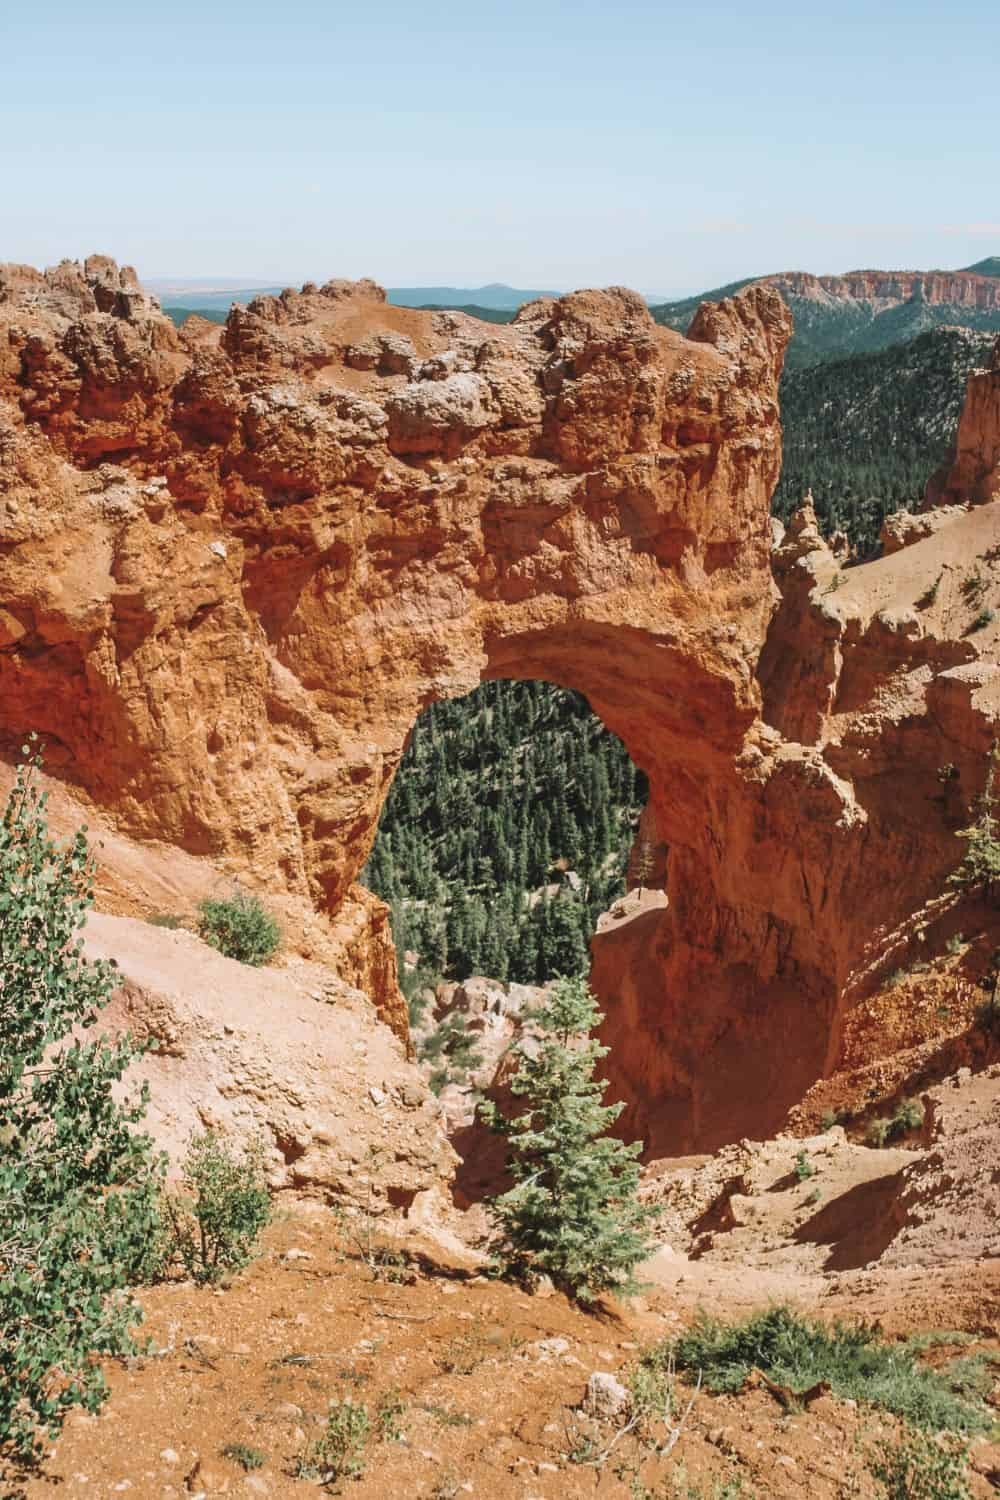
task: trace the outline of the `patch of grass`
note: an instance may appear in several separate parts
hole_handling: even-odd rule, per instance
[[[239,1443],[225,1445],[220,1451],[222,1456],[236,1463],[247,1472],[261,1468],[266,1461],[266,1454],[259,1449]]]
[[[184,928],[185,924],[184,920],[180,915],[173,913],[154,913],[147,918],[147,924],[158,928],[170,930],[179,930]]]
[[[261,966],[273,956],[280,943],[281,931],[276,919],[267,911],[257,896],[237,889],[230,898],[204,900],[199,907],[199,933],[206,942],[224,955],[251,966]]]
[[[940,1373],[956,1394],[963,1398],[984,1400],[991,1394],[995,1381],[994,1370],[999,1358],[991,1353],[978,1353],[958,1357],[949,1362]]]
[[[796,1394],[825,1381],[835,1396],[886,1410],[923,1429],[975,1433],[991,1425],[983,1406],[958,1397],[946,1377],[919,1364],[912,1350],[905,1345],[887,1345],[872,1326],[835,1324],[832,1328],[802,1317],[786,1307],[777,1306],[737,1323],[726,1323],[703,1314],[674,1347],[677,1369],[702,1373],[703,1387],[716,1394],[740,1391],[753,1367]]]
[[[963,1331],[946,1329],[942,1330],[931,1330],[918,1334],[913,1334],[905,1341],[907,1347],[915,1353],[922,1352],[932,1347],[947,1346],[965,1346],[976,1342],[975,1336]]]
[[[881,1486],[885,1500],[972,1500],[966,1480],[966,1450],[955,1444],[944,1445],[924,1433],[910,1431],[896,1444],[886,1441],[879,1443],[867,1457],[871,1474]]]

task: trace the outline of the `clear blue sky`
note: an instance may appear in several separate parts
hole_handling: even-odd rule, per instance
[[[842,270],[855,266],[959,266],[1000,251],[1000,7],[995,0],[841,0],[836,6],[801,0],[605,3],[520,0],[467,4],[321,0],[178,0],[170,5],[140,0],[0,0],[0,258],[42,264],[100,249],[150,275],[223,276],[281,281],[369,274],[388,284],[507,282],[556,288],[622,282],[649,291],[677,294],[776,269]]]

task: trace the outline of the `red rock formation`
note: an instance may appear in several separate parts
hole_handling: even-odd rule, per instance
[[[816,276],[806,272],[784,272],[763,278],[763,282],[787,294],[818,302],[860,302],[870,305],[877,313],[917,298],[931,305],[951,305],[978,311],[1000,310],[1000,279],[965,271],[900,271],[860,270],[837,275]]]
[[[1000,338],[994,348],[990,369],[974,372],[969,376],[966,399],[955,440],[947,461],[928,486],[927,501],[929,505],[941,505],[951,502],[983,504],[1000,498]]]
[[[819,578],[807,549],[774,626],[768,506],[781,455],[776,390],[790,319],[777,293],[760,285],[698,313],[687,338],[655,326],[640,298],[619,288],[536,302],[505,327],[389,306],[373,283],[312,285],[234,310],[225,328],[173,329],[128,273],[100,259],[44,274],[12,268],[0,276],[0,730],[14,746],[30,727],[47,739],[50,763],[112,811],[121,828],[207,854],[259,887],[313,898],[339,928],[344,961],[398,1007],[384,946],[374,964],[352,883],[368,852],[383,799],[419,709],[492,676],[539,677],[583,691],[649,776],[653,816],[669,851],[669,900],[625,970],[595,962],[629,1126],[659,1149],[765,1127],[824,1069],[849,983],[936,889],[957,855],[953,827],[927,811],[931,762],[955,761],[970,792],[980,781],[994,686],[978,660],[992,637],[939,647],[904,620],[848,616],[811,595]],[[797,651],[790,620],[817,659],[808,673],[781,667]],[[918,768],[901,799],[893,768],[913,752]],[[762,719],[758,661],[769,699]]]

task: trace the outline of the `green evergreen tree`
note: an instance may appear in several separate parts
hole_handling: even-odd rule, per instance
[[[603,1018],[583,979],[561,979],[536,1018],[542,1043],[527,1038],[519,1046],[520,1062],[510,1090],[527,1105],[522,1114],[506,1120],[492,1103],[480,1107],[486,1121],[507,1136],[514,1187],[490,1201],[491,1211],[501,1232],[501,1259],[516,1275],[546,1274],[575,1298],[588,1303],[608,1291],[627,1294],[635,1291],[634,1269],[653,1249],[647,1230],[655,1210],[638,1202],[640,1143],[629,1145],[605,1133],[622,1112],[623,1104],[602,1105],[603,1082],[595,1077],[596,1065],[609,1051],[589,1036]]]
[[[134,1353],[131,1331],[141,1314],[125,1288],[151,1270],[158,1238],[158,1199],[163,1167],[148,1137],[135,1131],[145,1112],[145,1089],[123,1102],[118,1086],[139,1051],[129,1037],[85,1039],[118,982],[111,964],[86,960],[79,935],[93,900],[93,870],[83,829],[63,848],[49,838],[36,757],[20,768],[0,824],[0,1356],[0,1456],[26,1465],[41,1455],[44,1436],[55,1437],[69,1408],[98,1409],[108,1393],[97,1356]]]
[[[984,790],[979,800],[979,810],[975,822],[960,834],[967,842],[967,850],[959,867],[949,878],[949,884],[964,889],[980,889],[990,899],[1000,881],[1000,822],[996,810],[995,778],[1000,760],[1000,742],[995,742],[989,760]]]

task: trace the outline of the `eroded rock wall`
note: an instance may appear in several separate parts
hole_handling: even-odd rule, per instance
[[[485,676],[540,677],[582,691],[650,778],[652,815],[669,852],[668,902],[617,963],[594,960],[628,1125],[658,1151],[760,1129],[760,1108],[782,1112],[827,1064],[850,977],[925,900],[956,850],[953,832],[912,817],[901,840],[890,826],[891,771],[904,742],[895,719],[868,710],[902,673],[918,716],[930,699],[974,701],[981,687],[933,684],[938,658],[905,627],[835,625],[810,578],[778,598],[771,572],[769,502],[781,459],[777,388],[790,317],[776,292],[760,285],[698,313],[687,338],[654,325],[640,297],[619,288],[535,302],[507,326],[389,306],[375,284],[333,282],[235,308],[223,329],[192,319],[178,333],[128,272],[99,257],[42,274],[15,266],[0,275],[0,729],[13,747],[30,727],[46,738],[50,765],[110,809],[123,830],[208,855],[255,886],[313,900],[330,918],[350,977],[371,985],[387,1014],[401,1014],[375,906],[351,887],[371,845],[381,805],[417,714],[431,700],[465,693]],[[970,785],[990,732],[984,714],[957,709],[962,746],[929,729],[927,753],[961,759]],[[862,726],[858,754],[836,754],[843,714]]]

